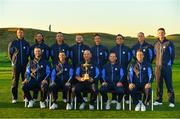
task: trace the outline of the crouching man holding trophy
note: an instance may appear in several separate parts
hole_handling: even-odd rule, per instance
[[[91,52],[89,50],[85,50],[83,54],[84,61],[81,63],[79,65],[76,70],[76,78],[78,81],[78,82],[75,86],[75,94],[77,98],[77,102],[80,103],[81,103],[79,109],[82,110],[85,108],[85,101],[84,101],[81,93],[85,92],[89,92],[91,93],[90,100],[89,108],[90,110],[94,110],[94,103],[96,99],[98,92],[98,86],[97,84],[99,76],[99,71],[98,67],[94,65],[91,61]]]

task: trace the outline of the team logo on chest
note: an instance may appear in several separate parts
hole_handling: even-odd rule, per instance
[[[26,49],[25,45],[23,48],[24,49]]]
[[[40,68],[43,68],[43,65],[41,65]]]
[[[102,55],[102,52],[100,52],[100,55]]]
[[[125,51],[123,51],[123,54],[125,54]]]

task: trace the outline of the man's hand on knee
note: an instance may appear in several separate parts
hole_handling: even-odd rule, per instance
[[[22,83],[22,85],[24,85],[28,83],[28,80],[26,78]]]
[[[123,87],[123,84],[120,82],[119,82],[115,85],[118,87]]]
[[[145,89],[150,89],[151,87],[151,83],[147,83],[146,85],[145,83]]]
[[[102,84],[102,86],[107,86],[108,85],[107,82],[104,81]]]
[[[129,90],[133,90],[135,88],[135,84],[131,83],[129,85]]]

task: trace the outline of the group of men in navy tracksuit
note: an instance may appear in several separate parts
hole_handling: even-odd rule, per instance
[[[117,110],[121,109],[120,103],[124,95],[126,95],[125,99],[128,100],[128,95],[131,94],[136,111],[145,111],[151,95],[151,84],[153,80],[153,72],[151,64],[156,55],[156,69],[155,74],[157,85],[157,99],[154,105],[162,105],[163,79],[164,79],[168,89],[169,97],[170,107],[174,107],[174,93],[172,83],[172,71],[171,67],[174,60],[174,47],[173,43],[165,38],[165,30],[162,28],[158,29],[158,39],[154,46],[147,43],[144,39],[144,33],[138,33],[138,41],[131,49],[124,44],[125,38],[120,34],[118,34],[115,39],[116,46],[108,50],[109,49],[101,44],[101,36],[95,33],[94,40],[95,45],[91,48],[83,43],[83,37],[80,33],[76,35],[76,44],[70,47],[65,43],[63,33],[59,32],[56,35],[56,42],[49,48],[44,42],[44,37],[42,33],[37,33],[35,37],[35,44],[30,47],[28,42],[24,38],[24,30],[20,28],[21,29],[17,29],[17,38],[9,44],[9,53],[13,68],[12,87],[12,103],[16,103],[18,97],[17,93],[20,73],[22,80],[22,87],[24,94],[24,99],[28,100],[28,107],[33,107],[37,98],[39,89],[41,94],[40,108],[46,108],[45,101],[46,100],[48,91],[52,94],[53,99],[53,103],[49,109],[54,109],[58,108],[57,102],[58,96],[58,91],[63,91],[63,101],[67,103],[66,108],[67,110],[72,109],[71,101],[72,97],[77,96],[77,102],[80,103],[79,109],[84,109],[87,95],[89,93],[91,94],[89,107],[90,111],[94,109],[94,103],[98,93],[99,79],[101,87],[99,91],[103,98],[103,100],[106,104],[105,108],[110,110],[110,101],[107,94],[108,92],[112,93],[112,99],[116,105]],[[52,62],[52,67],[48,60],[51,56]],[[32,97],[30,93],[31,89],[34,92]],[[28,59],[29,55],[31,60],[28,65]],[[134,59],[134,63],[130,64],[132,58]],[[69,63],[71,59],[72,64]],[[142,93],[144,94],[142,100]]]

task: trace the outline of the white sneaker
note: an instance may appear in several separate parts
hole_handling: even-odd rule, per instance
[[[85,107],[85,103],[84,102],[82,103],[81,104],[79,107],[80,110],[83,110]]]
[[[140,111],[141,105],[140,101],[136,106],[135,109],[135,111]]]
[[[66,108],[66,110],[71,110],[72,108],[71,104],[69,103],[67,103]]]
[[[162,102],[155,101],[153,104],[155,106],[162,105]]]
[[[129,100],[126,100],[125,103],[128,104],[129,104]]]
[[[85,102],[89,102],[88,101],[87,97],[83,97],[83,99]]]
[[[174,103],[170,103],[169,106],[169,107],[174,108],[175,106],[175,104]]]
[[[36,102],[36,99],[33,99],[34,103]]]
[[[54,102],[50,108],[52,110],[56,109],[57,107],[58,109],[58,105],[55,103]]]
[[[89,110],[94,110],[94,105],[89,104]]]
[[[40,108],[42,109],[46,107],[45,102],[40,101]]]
[[[111,103],[114,104],[118,102],[116,100],[112,100]]]
[[[34,101],[32,100],[30,100],[28,106],[28,108],[32,108],[34,105]]]
[[[146,111],[146,108],[144,104],[142,102],[141,104],[141,111]]]
[[[110,101],[109,99],[106,103],[106,108],[105,106],[106,110],[108,110],[110,109]]]
[[[22,101],[27,102],[28,102],[27,98],[26,98]]]
[[[66,103],[67,101],[67,99],[63,99],[63,102]]]
[[[118,101],[116,104],[116,110],[120,110],[121,109],[121,105]]]
[[[17,100],[13,99],[12,102],[13,104],[17,103]]]

